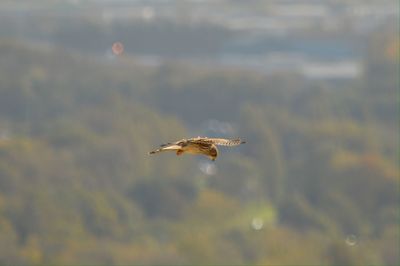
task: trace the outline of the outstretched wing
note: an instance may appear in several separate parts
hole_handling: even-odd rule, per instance
[[[153,151],[149,152],[149,154],[153,154],[165,151],[174,151],[179,150],[181,149],[183,144],[184,144],[185,140],[184,139],[173,143],[168,143],[160,145],[161,148],[157,149]]]
[[[245,143],[245,142],[238,138],[236,139],[232,139],[214,138],[213,138],[200,137],[187,140],[193,143],[204,144],[212,144],[224,146],[234,146],[239,145]]]
[[[167,145],[158,149],[154,150],[150,152],[149,153],[149,154],[153,154],[165,151],[174,151],[178,150],[182,148],[181,146],[174,144],[170,144],[172,145]]]

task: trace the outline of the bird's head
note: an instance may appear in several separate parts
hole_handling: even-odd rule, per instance
[[[209,154],[209,158],[213,161],[215,161],[215,159],[216,159],[218,155],[218,151],[216,147],[212,147],[210,150]]]

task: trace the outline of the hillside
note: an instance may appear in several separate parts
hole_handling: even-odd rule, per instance
[[[291,73],[264,75],[230,69],[212,69],[180,63],[167,63],[157,67],[142,66],[129,56],[108,60],[74,54],[56,47],[37,46],[2,38],[0,47],[0,264],[222,264],[255,264],[286,265],[301,262],[311,265],[394,265],[399,263],[399,249],[398,86],[398,61],[376,51],[372,40],[365,75],[345,88],[321,82],[311,82]],[[202,158],[164,154],[154,158],[147,155],[148,151],[166,141],[199,135],[246,138],[247,144],[233,150],[224,150],[214,165]],[[376,38],[386,44],[391,40]]]

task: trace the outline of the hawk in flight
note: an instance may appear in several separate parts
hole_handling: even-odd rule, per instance
[[[159,149],[150,152],[149,154],[154,154],[165,151],[172,151],[176,152],[176,155],[180,155],[184,153],[195,154],[200,154],[204,155],[208,157],[213,161],[215,160],[218,155],[218,150],[216,146],[218,145],[225,146],[234,146],[246,143],[240,139],[230,139],[216,138],[198,137],[196,138],[183,139],[172,143],[162,144]]]

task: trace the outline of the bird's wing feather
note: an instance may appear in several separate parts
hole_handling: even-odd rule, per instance
[[[173,151],[178,150],[182,148],[182,146],[175,144],[165,144],[160,148],[150,152],[149,154],[153,154],[165,151]]]
[[[234,146],[239,145],[245,143],[245,141],[243,141],[240,139],[232,139],[214,138],[205,138],[207,137],[201,138],[200,137],[196,138],[190,139],[190,142],[194,143],[205,144],[212,144],[224,146]]]

